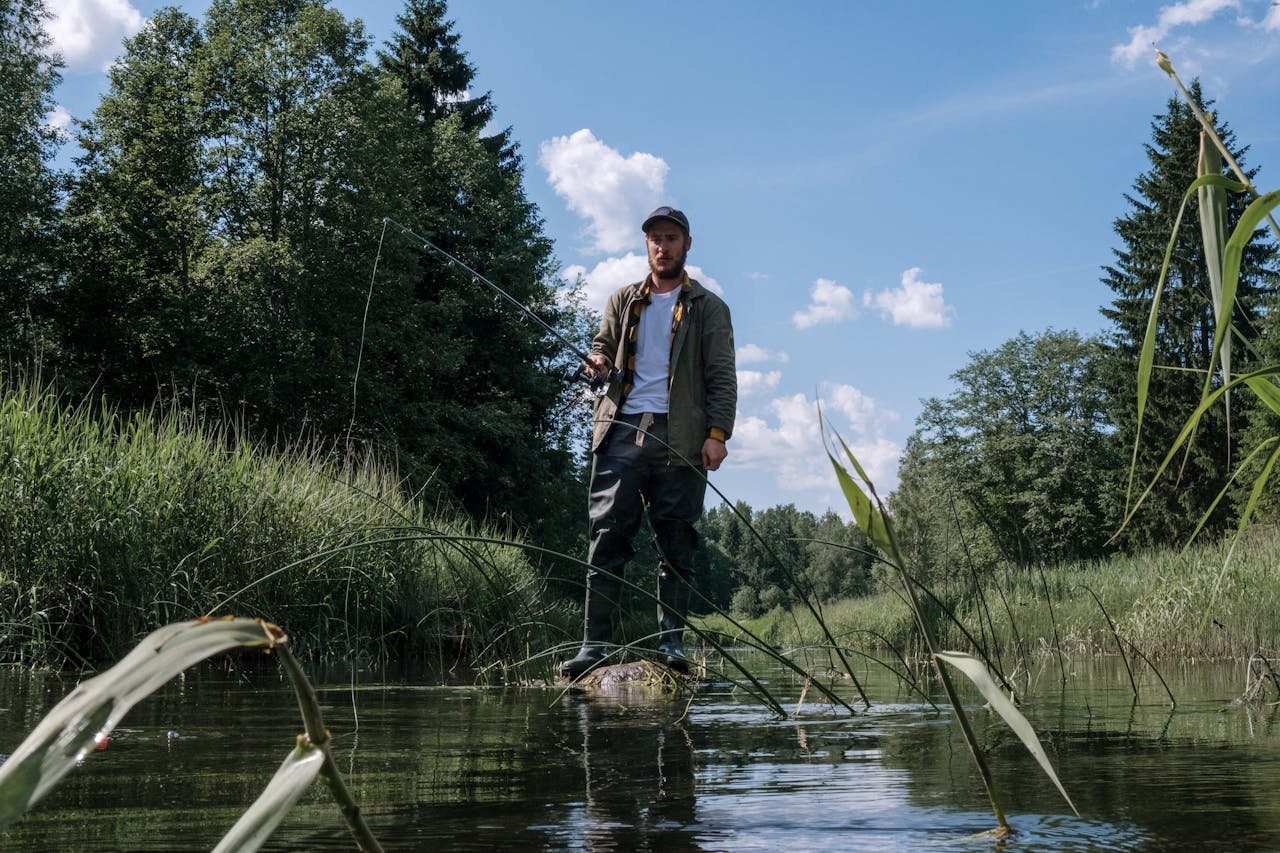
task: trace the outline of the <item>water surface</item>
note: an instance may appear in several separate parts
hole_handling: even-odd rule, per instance
[[[551,689],[428,685],[423,679],[368,672],[317,676],[339,763],[376,834],[389,850],[1014,850],[1280,850],[1274,781],[1280,776],[1276,707],[1230,704],[1243,689],[1243,664],[1185,666],[1161,671],[1177,699],[1176,709],[1154,677],[1140,677],[1138,701],[1119,661],[1069,661],[1065,686],[1056,660],[1046,660],[1024,681],[1024,712],[1036,728],[1081,816],[1077,818],[1013,735],[972,696],[967,708],[984,745],[1015,835],[1001,842],[986,834],[995,824],[984,789],[949,711],[936,709],[876,665],[857,671],[873,704],[865,708],[846,679],[837,688],[857,714],[823,701],[789,674],[760,660],[754,666],[792,715],[783,719],[728,682],[675,698],[642,691],[606,698]],[[131,712],[105,749],[92,755],[0,841],[6,850],[209,850],[265,785],[301,730],[291,690],[272,669],[255,672],[198,671],[174,682]],[[0,672],[0,753],[8,753],[73,682],[49,675]],[[351,838],[322,784],[287,819],[266,850],[352,849]]]

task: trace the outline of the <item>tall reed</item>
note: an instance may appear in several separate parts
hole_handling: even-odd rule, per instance
[[[1280,205],[1280,190],[1261,194],[1230,153],[1211,121],[1181,81],[1169,57],[1156,48],[1156,63],[1172,80],[1202,126],[1198,176],[1186,192],[1175,221],[1153,297],[1137,371],[1137,424],[1123,529],[1182,450],[1192,443],[1204,414],[1219,404],[1227,405],[1233,392],[1251,392],[1268,411],[1280,416],[1280,364],[1263,365],[1237,377],[1231,373],[1231,343],[1233,335],[1242,338],[1233,321],[1244,249],[1265,222],[1279,238],[1280,228],[1272,212]],[[1199,208],[1210,293],[1204,294],[1214,308],[1215,326],[1209,362],[1205,367],[1201,398],[1145,488],[1135,497],[1134,471],[1152,372],[1162,293],[1181,220],[1193,198]],[[1236,464],[1232,477],[1203,516],[1190,539],[1195,539],[1218,505],[1245,472],[1257,472],[1245,502],[1238,512],[1237,536],[1223,562],[1217,584],[1208,596],[1199,628],[1202,633],[1207,628],[1218,592],[1231,564],[1238,536],[1246,529],[1261,498],[1271,484],[1280,456],[1280,433],[1260,440],[1245,459]],[[1253,199],[1240,217],[1230,235],[1226,234],[1226,193],[1244,193]],[[1224,159],[1235,180],[1221,174]]]
[[[466,540],[486,533],[456,514],[428,512],[410,498],[391,472],[371,457],[341,458],[312,444],[277,453],[255,446],[228,429],[174,410],[123,415],[104,404],[72,404],[33,380],[9,376],[0,383],[0,647],[0,661],[47,665],[113,659],[154,626],[229,608],[248,615],[271,615],[308,649],[346,659],[403,653],[452,663],[462,650],[510,650],[520,645],[511,627],[547,621],[542,575],[523,551],[490,534],[487,542]]]

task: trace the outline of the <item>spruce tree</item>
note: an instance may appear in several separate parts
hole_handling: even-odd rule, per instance
[[[561,550],[576,549],[578,532],[583,528],[581,471],[574,449],[581,445],[589,416],[577,402],[577,392],[556,376],[570,360],[563,348],[485,286],[430,252],[422,253],[411,311],[417,355],[407,366],[404,403],[395,410],[399,452],[418,465],[418,476],[447,486],[472,514],[500,518]],[[472,96],[473,73],[441,1],[411,0],[398,20],[401,29],[379,54],[381,71],[405,91],[410,118],[417,128],[422,162],[405,196],[414,200],[406,225],[466,263],[586,346],[587,340],[580,314],[560,307],[556,299],[555,261],[536,208],[523,193],[521,157],[506,131],[485,135],[494,112],[488,94]]]
[[[1134,193],[1125,195],[1131,209],[1114,224],[1121,243],[1102,280],[1117,294],[1112,304],[1101,311],[1113,324],[1103,378],[1110,402],[1108,410],[1127,458],[1136,434],[1136,366],[1162,261],[1184,194],[1197,176],[1200,127],[1191,109],[1175,96],[1152,122],[1152,140],[1145,148],[1151,167],[1135,180]],[[1199,400],[1210,355],[1215,324],[1197,206],[1190,202],[1177,233],[1160,307],[1155,363],[1136,461],[1134,483],[1138,492],[1148,483]],[[1234,395],[1229,428],[1224,406],[1218,406],[1202,420],[1193,445],[1172,464],[1127,529],[1125,541],[1131,545],[1163,544],[1181,541],[1195,526],[1229,478],[1231,462],[1240,458],[1239,440],[1248,423],[1241,395]],[[1275,273],[1275,243],[1256,239],[1245,249],[1233,323],[1249,338],[1255,337],[1263,302]],[[1230,502],[1222,502],[1210,518],[1209,531],[1220,530],[1232,516]],[[1232,194],[1228,208],[1228,229],[1232,228],[1249,199]],[[1243,165],[1245,149],[1236,149],[1233,135],[1224,121],[1217,124],[1219,135]],[[1236,349],[1236,373],[1248,368],[1249,353]],[[1191,95],[1200,103],[1202,95],[1198,82],[1192,82]]]

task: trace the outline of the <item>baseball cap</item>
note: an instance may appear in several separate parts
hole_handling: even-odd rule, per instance
[[[653,210],[643,223],[642,230],[646,233],[657,220],[665,219],[673,222],[680,226],[687,234],[691,233],[688,219],[682,211],[669,206],[659,206]]]

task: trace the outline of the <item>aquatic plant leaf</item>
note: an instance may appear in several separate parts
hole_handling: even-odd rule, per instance
[[[874,504],[832,454],[828,453],[842,491],[849,505],[857,526],[872,542],[891,556],[896,553],[896,548],[883,517]]]
[[[323,766],[325,758],[324,750],[316,746],[304,737],[300,737],[297,747],[288,755],[263,792],[214,849],[214,853],[225,851],[256,851],[268,839],[300,797],[313,783]]]
[[[278,627],[259,620],[227,617],[170,624],[150,634],[121,661],[103,673],[83,682],[56,705],[0,767],[0,829],[11,824],[40,799],[95,746],[96,741],[107,735],[136,703],[184,670],[206,658],[240,647],[270,647],[286,639]]]
[[[1261,401],[1275,413],[1280,414],[1280,388],[1269,380],[1257,378],[1247,378],[1245,381],[1248,386]]]
[[[1163,258],[1159,276],[1155,287],[1143,341],[1140,347],[1137,372],[1136,409],[1136,424],[1132,458],[1126,490],[1126,524],[1132,511],[1128,509],[1132,497],[1137,463],[1137,458],[1154,361],[1155,344],[1160,304],[1173,252],[1183,217],[1189,201],[1204,187],[1215,187],[1232,191],[1244,191],[1244,186],[1223,176],[1210,174],[1199,177],[1190,185],[1181,202]],[[1223,279],[1227,275],[1224,260]],[[1234,286],[1231,294],[1234,300]]]
[[[983,664],[977,659],[967,653],[951,651],[935,653],[937,658],[950,664],[964,673],[977,688],[990,705],[1006,722],[1023,743],[1055,785],[1075,814],[1079,813],[1058,778],[1032,726],[996,684]]]
[[[1230,291],[1224,290],[1223,269],[1223,254],[1226,241],[1227,209],[1226,193],[1221,186],[1207,184],[1197,189],[1200,222],[1213,308],[1217,320],[1209,369],[1204,382],[1209,383],[1212,375],[1212,364],[1215,357],[1220,359],[1223,382],[1228,383],[1231,377],[1231,339],[1227,331],[1234,302],[1237,281],[1230,282]],[[1199,155],[1197,167],[1199,177],[1221,174],[1223,163],[1221,155],[1207,134],[1201,130]],[[1228,396],[1226,412],[1230,431],[1230,400]]]

